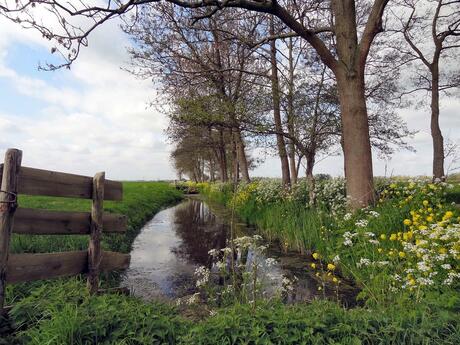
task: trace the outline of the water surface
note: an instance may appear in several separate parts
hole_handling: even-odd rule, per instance
[[[131,254],[131,263],[122,285],[130,287],[134,295],[147,299],[169,299],[186,296],[196,292],[194,272],[197,267],[202,266],[212,267],[212,260],[208,253],[212,249],[218,250],[227,246],[229,239],[254,233],[254,229],[239,221],[226,209],[217,205],[208,206],[205,202],[196,197],[189,198],[177,205],[164,210],[156,214],[154,218],[145,225],[135,240]],[[264,261],[265,257],[272,257],[277,260],[277,264],[263,267],[265,285],[268,294],[273,293],[281,284],[283,277],[287,277],[291,280],[295,280],[294,288],[287,298],[287,302],[308,301],[317,298],[338,298],[347,305],[354,304],[355,289],[345,286],[338,291],[333,285],[327,285],[323,291],[323,285],[308,267],[308,257],[299,254],[282,252],[276,243],[266,243],[268,247],[266,254],[256,253],[249,253],[260,261]]]

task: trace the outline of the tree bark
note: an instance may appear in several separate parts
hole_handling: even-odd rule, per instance
[[[316,203],[315,184],[315,179],[313,174],[313,170],[315,163],[316,152],[308,152],[306,155],[306,175],[309,192],[309,201],[310,205],[314,205]]]
[[[340,106],[342,122],[344,158],[346,183],[349,206],[353,209],[364,207],[374,202],[373,174],[371,145],[369,135],[369,128],[364,90],[364,77],[361,73],[357,76],[352,76],[342,73],[337,80],[339,90]]]
[[[439,108],[439,67],[437,62],[434,62],[431,68],[432,81],[431,96],[431,121],[430,123],[432,140],[433,144],[433,179],[439,179],[443,181],[445,180],[444,165],[444,138],[443,138],[439,123],[439,117],[440,113]]]
[[[242,180],[247,183],[251,182],[250,181],[249,173],[249,169],[246,155],[245,150],[245,145],[243,140],[241,136],[241,133],[239,129],[235,129],[234,134],[236,143],[237,155],[238,159],[239,171],[241,172]]]
[[[276,134],[277,143],[279,156],[280,158],[282,174],[282,183],[285,188],[289,188],[291,182],[289,168],[289,164],[286,150],[286,146],[284,138],[282,134],[283,131],[281,119],[280,98],[277,59],[276,54],[277,56],[276,40],[271,40],[270,45],[271,76],[271,80],[273,104],[273,110]],[[275,33],[273,16],[270,17],[270,34],[272,37]]]
[[[349,208],[356,209],[365,207],[374,202],[374,194],[372,156],[365,93],[365,83],[364,76],[365,66],[371,43],[381,28],[381,19],[387,0],[375,0],[370,13],[360,42],[358,43],[355,2],[354,0],[333,0],[331,4],[335,18],[336,48],[339,59],[338,64],[331,64],[328,59],[323,57],[323,61],[330,67],[336,76],[339,95],[344,145],[344,152],[345,172],[348,202]]]
[[[227,182],[228,180],[228,172],[226,152],[226,147],[224,139],[224,134],[222,129],[220,129],[219,132],[219,153],[220,171],[220,177],[222,182]]]
[[[293,51],[293,45],[292,38],[290,38],[288,48],[289,72],[289,83],[287,99],[287,120],[288,132],[291,137],[294,137],[295,133],[294,128],[294,74]],[[297,176],[296,162],[295,145],[293,140],[289,140],[288,145],[288,152],[290,176],[292,184],[296,184],[298,175]]]

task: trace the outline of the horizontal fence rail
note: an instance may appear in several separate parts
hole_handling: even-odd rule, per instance
[[[13,228],[13,233],[42,235],[51,234],[59,235],[72,234],[90,234],[91,215],[90,212],[80,212],[52,211],[39,209],[23,208],[18,208],[15,213],[15,218]],[[126,231],[127,221],[126,216],[118,214],[103,214],[103,225],[104,233],[121,233]]]
[[[50,196],[92,199],[93,178],[85,176],[25,167],[20,167],[18,179],[18,194]],[[122,183],[117,181],[105,180],[104,191],[104,200],[122,200]],[[3,164],[0,164],[0,181],[2,176]]]
[[[10,254],[7,269],[7,283],[15,283],[39,280],[82,274],[88,272],[88,251],[71,251],[69,252],[46,253],[32,254]],[[108,271],[128,268],[130,261],[130,255],[116,252],[103,251],[100,267],[100,271]]]

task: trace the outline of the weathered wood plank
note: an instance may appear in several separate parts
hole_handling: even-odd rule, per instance
[[[17,201],[18,179],[22,157],[22,151],[15,149],[8,149],[5,154],[4,167],[0,185],[0,314],[3,313],[4,302],[7,279],[6,278],[8,267],[10,240],[13,226],[14,216],[17,206]]]
[[[6,278],[7,283],[15,283],[54,278],[65,276],[70,276],[83,273],[87,273],[88,261],[88,251],[74,251],[72,252],[46,253],[34,254],[11,254],[8,262]],[[115,252],[103,251],[100,267],[100,271],[108,271],[129,268],[130,255]]]
[[[92,178],[90,177],[72,174],[25,167],[21,167],[19,175],[19,183],[18,190],[19,194],[37,195],[66,197],[83,198],[92,199]],[[122,200],[122,183],[117,181],[105,180],[105,200]],[[2,170],[0,166],[0,175]]]
[[[93,179],[93,187],[92,206],[91,215],[90,238],[88,249],[88,267],[87,286],[91,294],[97,293],[99,282],[99,269],[101,261],[101,236],[103,228],[103,213],[104,191],[105,172],[98,172]]]
[[[18,208],[15,214],[15,220],[13,228],[13,233],[42,235],[49,234],[54,235],[77,234],[90,234],[90,218],[91,216],[89,212],[78,212],[52,211],[39,209],[23,208]],[[108,214],[103,214],[103,227],[105,233],[121,233],[126,231],[127,224],[127,220],[126,216],[119,214]]]

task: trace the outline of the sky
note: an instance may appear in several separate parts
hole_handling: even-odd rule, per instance
[[[107,178],[125,180],[145,180],[172,179],[176,177],[169,158],[172,147],[167,141],[164,131],[167,126],[166,116],[157,108],[152,108],[149,104],[158,100],[154,82],[137,78],[121,68],[128,66],[129,58],[125,48],[131,44],[114,20],[100,27],[90,37],[88,47],[83,49],[79,57],[70,70],[60,70],[52,72],[38,71],[38,64],[52,61],[56,58],[50,53],[51,45],[36,32],[25,29],[0,17],[0,153],[2,157],[7,148],[20,148],[23,152],[23,166],[81,174],[91,176],[100,171],[105,171]],[[381,161],[374,153],[374,175],[388,175],[430,175],[432,155],[428,108],[399,110],[411,130],[419,131],[409,142],[416,149],[416,153],[405,151],[397,152],[390,161]],[[445,137],[455,141],[460,141],[460,100],[451,98],[441,100],[441,126]],[[315,173],[326,173],[336,176],[343,175],[343,158],[339,155],[322,160],[315,168]],[[276,177],[281,175],[279,161],[276,157],[266,156],[264,163],[250,173],[254,176]],[[261,151],[252,149],[250,154],[259,158],[265,158]]]

